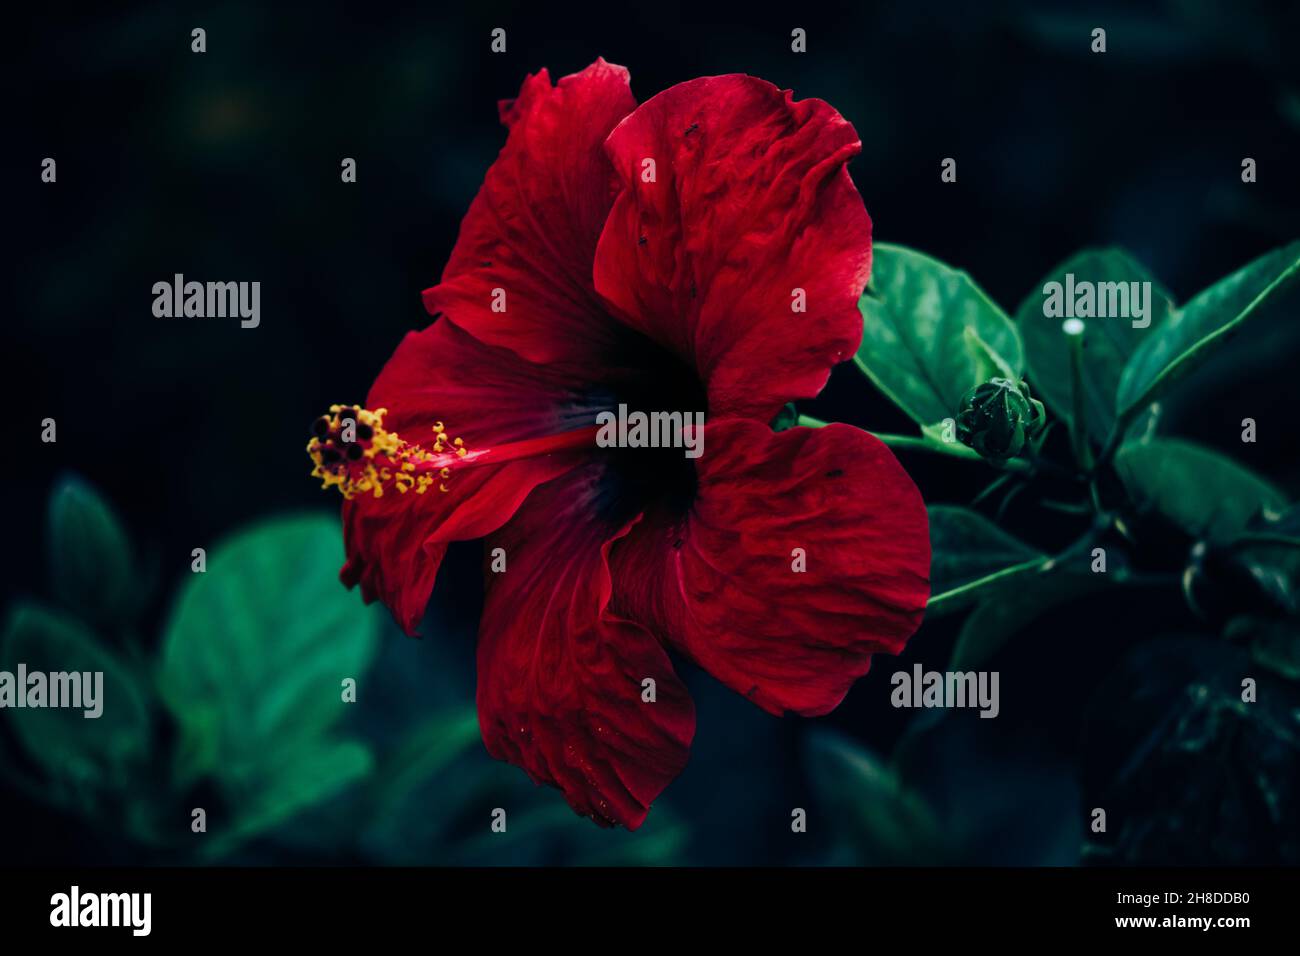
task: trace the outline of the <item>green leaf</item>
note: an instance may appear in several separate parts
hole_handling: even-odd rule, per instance
[[[472,706],[464,709],[433,717],[409,732],[392,754],[384,760],[373,798],[376,819],[384,822],[397,820],[401,806],[422,783],[445,772],[450,765],[481,740],[476,711]]]
[[[963,340],[966,348],[975,364],[977,385],[995,378],[1004,378],[1015,382],[1019,381],[1019,373],[994,349],[985,342],[973,326],[969,326],[964,329]]]
[[[871,282],[858,303],[864,320],[864,336],[854,361],[882,391],[920,425],[927,425],[955,415],[964,392],[984,381],[990,359],[1005,366],[1017,381],[1023,367],[1023,349],[1014,323],[964,274],[918,252],[898,246],[877,243],[873,248],[874,262]]]
[[[1300,505],[1292,505],[1284,511],[1280,512],[1266,510],[1257,515],[1247,524],[1238,540],[1238,545],[1246,543],[1294,548],[1300,548]]]
[[[1267,254],[1201,292],[1180,309],[1174,311],[1164,323],[1152,326],[1147,337],[1129,359],[1120,381],[1117,404],[1122,415],[1129,415],[1144,407],[1208,359],[1217,345],[1232,335],[1300,273],[1300,244],[1300,240]]]
[[[943,861],[944,843],[940,823],[932,808],[922,796],[904,785],[895,772],[864,749],[838,735],[823,731],[812,735],[809,746],[808,765],[813,786],[826,818],[837,821],[836,832],[847,837],[855,849],[859,864],[866,865],[913,865],[936,864]]]
[[[88,620],[100,623],[116,621],[131,606],[133,571],[133,561],[128,536],[107,503],[88,483],[74,475],[60,480],[52,494],[49,507],[49,550],[52,582],[55,593],[64,604]]]
[[[1276,512],[1284,508],[1286,499],[1283,493],[1266,480],[1221,454],[1186,441],[1171,439],[1155,439],[1146,443],[1124,445],[1116,456],[1115,465],[1129,493],[1140,507],[1152,508],[1195,537],[1224,544],[1246,528],[1251,519],[1265,510]]]
[[[1250,650],[1253,660],[1293,681],[1300,681],[1300,622],[1293,618],[1263,619],[1252,622]]]
[[[18,665],[23,663],[29,676],[37,672],[46,675],[48,704],[52,673],[80,673],[81,707],[5,709],[4,714],[20,742],[51,779],[71,788],[126,787],[132,771],[147,755],[150,745],[150,718],[148,700],[133,672],[82,623],[63,612],[21,602],[10,611],[0,644],[0,669],[12,675],[16,686]],[[102,674],[102,686],[92,677],[87,684],[85,674]],[[88,706],[87,694],[95,697],[94,707]],[[98,710],[99,717],[85,716]]]
[[[325,800],[369,775],[374,763],[369,749],[359,741],[322,739],[305,742],[287,755],[285,760],[240,781],[226,780],[226,802],[237,815],[227,828],[220,819],[208,819],[212,840],[203,850],[210,858],[224,855],[241,842],[276,827],[303,810]]]
[[[182,728],[188,775],[211,771],[221,777],[239,781],[254,768],[271,773],[283,760],[293,760],[300,747],[316,739],[343,715],[342,680],[353,677],[364,695],[363,675],[375,653],[379,620],[376,609],[366,607],[340,584],[336,575],[342,559],[341,533],[335,519],[315,515],[270,520],[235,535],[210,553],[206,572],[193,574],[182,587],[165,630],[159,684],[164,699]]]
[[[1113,317],[1085,319],[1083,362],[1084,412],[1089,433],[1104,443],[1117,417],[1116,398],[1125,364],[1150,333],[1164,324],[1173,307],[1172,297],[1148,271],[1120,249],[1101,249],[1082,251],[1054,268],[1023,301],[1015,316],[1024,344],[1030,387],[1043,397],[1058,417],[1072,424],[1072,407],[1069,338],[1062,330],[1063,318],[1044,316],[1045,288],[1050,281],[1065,284],[1067,274],[1073,274],[1075,283],[1150,282],[1149,326],[1135,329],[1132,318]]]
[[[1072,572],[1057,569],[1043,575],[1032,588],[1017,587],[1014,583],[994,590],[964,621],[947,669],[955,671],[976,670],[987,664],[1002,647],[1045,613],[1058,606],[1103,589],[1109,584],[1108,575]]]
[[[929,617],[968,606],[999,583],[1018,576],[1035,573],[1048,561],[1047,556],[1003,531],[978,512],[958,506],[934,505],[928,509],[932,550],[931,571],[931,596],[925,612]]]

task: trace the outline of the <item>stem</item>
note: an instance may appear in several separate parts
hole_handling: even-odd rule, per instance
[[[1092,469],[1093,461],[1086,431],[1084,404],[1083,365],[1083,345],[1084,329],[1079,322],[1079,331],[1067,334],[1067,340],[1069,344],[1072,400],[1072,419],[1070,423],[1070,432],[1071,442],[1077,463],[1086,472]]]
[[[938,442],[922,436],[911,436],[889,433],[869,432],[876,438],[891,448],[919,451],[959,458],[970,461],[981,461],[1001,470],[1028,473],[1033,471],[1033,466],[1027,461],[1020,459],[1011,459],[999,465],[989,462],[972,449],[957,443]],[[810,416],[799,414],[797,425],[805,427],[823,427],[831,423]]]

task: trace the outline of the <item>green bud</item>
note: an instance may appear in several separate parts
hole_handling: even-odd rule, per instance
[[[1028,385],[1023,382],[1017,383],[1005,378],[994,378],[969,390],[963,397],[956,421],[958,439],[987,459],[1000,462],[1020,455],[1027,441],[1041,430],[1046,416],[1042,403],[1030,397]]]

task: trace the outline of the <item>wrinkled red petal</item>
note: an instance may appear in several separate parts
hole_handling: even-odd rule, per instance
[[[871,222],[844,164],[862,148],[853,127],[825,102],[813,99],[795,102],[790,94],[752,76],[705,77],[675,86],[642,104],[610,134],[606,146],[622,185],[596,249],[595,286],[621,319],[695,364],[708,388],[711,415],[755,417],[767,423],[786,401],[815,396],[825,384],[831,366],[854,354],[863,332],[857,301],[869,277]],[[654,182],[645,182],[646,160],[654,160]],[[801,288],[807,311],[792,311]]]
[[[478,714],[487,751],[526,770],[534,780],[559,787],[574,810],[601,823],[638,828],[654,799],[684,767],[694,730],[694,707],[660,643],[643,627],[609,612],[610,578],[606,557],[611,546],[627,529],[607,527],[594,516],[594,493],[600,465],[592,464],[536,489],[509,525],[489,538],[487,547],[505,549],[507,571],[489,574],[478,649]],[[654,679],[656,701],[643,702],[643,680]]]
[[[596,245],[617,185],[602,144],[609,131],[635,107],[626,70],[599,59],[582,72],[562,78],[553,88],[546,70],[527,78],[517,99],[501,103],[501,119],[511,128],[507,141],[462,222],[460,234],[440,283],[423,294],[429,313],[442,313],[485,343],[508,348],[533,362],[594,361],[609,347],[614,330],[592,286],[592,265]],[[495,289],[504,293],[504,311],[493,311],[493,303],[503,303]]]
[[[730,420],[707,425],[696,501],[689,515],[675,524],[648,517],[616,545],[611,558],[615,611],[645,623],[720,680],[772,713],[823,714],[834,709],[877,652],[897,654],[920,623],[927,598],[930,555],[927,517],[919,491],[885,445],[866,432],[844,425],[774,432],[752,420]],[[805,571],[794,570],[801,549]]]
[[[446,321],[439,321],[422,331],[408,334],[379,375],[367,398],[367,408],[386,408],[385,426],[406,441],[432,447],[434,422],[442,421],[450,434],[462,437],[470,449],[562,431],[573,425],[566,417],[569,389],[575,384],[556,368],[533,366],[506,350],[488,347]],[[345,501],[343,509],[346,562],[340,576],[349,587],[360,583],[365,601],[382,600],[409,635],[416,632],[448,542],[478,538],[504,525],[534,487],[573,467],[581,460],[573,454],[558,454],[459,471],[450,480],[448,494],[433,489],[421,495],[386,490],[380,499],[367,494]]]

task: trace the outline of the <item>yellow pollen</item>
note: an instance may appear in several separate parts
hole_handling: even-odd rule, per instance
[[[366,493],[381,498],[387,488],[394,488],[401,494],[411,491],[421,495],[436,483],[440,492],[449,492],[445,479],[450,478],[455,457],[464,458],[468,452],[461,438],[452,439],[456,457],[446,443],[449,439],[442,421],[432,425],[436,437],[432,449],[404,441],[395,433],[384,428],[385,409],[369,410],[355,405],[331,405],[328,414],[316,420],[312,427],[313,435],[306,449],[314,464],[312,476],[322,479],[322,488],[336,487],[348,500]]]

